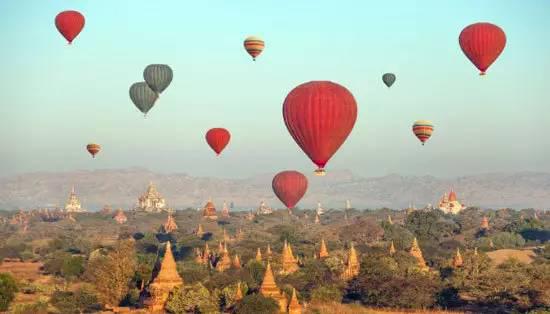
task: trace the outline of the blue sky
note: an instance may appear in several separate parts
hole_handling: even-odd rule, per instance
[[[359,109],[358,120],[350,137],[328,164],[328,169],[350,169],[363,177],[389,174],[451,176],[500,171],[550,171],[550,141],[546,138],[550,121],[550,94],[547,77],[550,72],[550,2],[544,0],[522,1],[319,1],[209,1],[81,0],[77,1],[7,0],[0,2],[1,76],[2,96],[0,132],[0,174],[7,175],[35,171],[117,168],[137,166],[163,172],[183,172],[200,176],[240,177],[289,169],[312,171],[314,166],[293,141],[283,123],[281,110],[284,97],[295,85],[312,80],[331,80],[346,86],[357,98]],[[481,20],[501,25],[507,35],[507,48],[482,79],[461,51],[457,39],[463,27]],[[150,63],[167,63],[174,69],[174,79],[145,120],[128,98],[128,88],[133,82],[141,81],[143,68]],[[77,9],[86,16],[86,26],[72,46],[68,46],[55,28],[53,21],[56,14],[66,9]],[[218,159],[204,141],[204,133],[210,127],[225,127],[232,132],[232,142]],[[431,119],[436,127],[433,137],[423,148],[412,134],[410,128],[416,119]],[[262,36],[267,44],[264,52],[254,64],[242,47],[243,38],[252,34]],[[83,148],[89,142],[101,143],[103,150],[93,161]],[[388,90],[380,80],[384,72],[396,72],[397,82]]]

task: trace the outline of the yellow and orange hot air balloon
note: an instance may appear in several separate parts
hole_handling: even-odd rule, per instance
[[[255,61],[257,57],[261,54],[265,46],[264,40],[259,37],[255,36],[250,36],[245,39],[244,43],[244,47],[248,54],[252,56],[253,60]]]
[[[424,145],[426,141],[430,138],[433,132],[434,128],[434,126],[432,122],[427,120],[418,120],[416,121],[415,121],[412,127],[413,132],[418,139],[422,142],[422,145]]]
[[[95,155],[100,152],[101,148],[101,146],[99,144],[91,143],[86,146],[87,151],[91,154],[94,159],[95,157]]]

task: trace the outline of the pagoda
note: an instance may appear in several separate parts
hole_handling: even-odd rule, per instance
[[[75,192],[74,185],[71,190],[70,194],[65,206],[65,212],[84,212],[87,211],[83,209],[82,210],[80,201],[77,196]]]
[[[409,252],[412,256],[416,258],[417,260],[418,267],[422,270],[428,270],[428,268],[424,259],[423,256],[422,252],[418,244],[416,237],[415,237]]]
[[[225,201],[224,200],[222,209],[221,214],[223,218],[228,218],[230,217],[229,210],[229,209]]]
[[[263,215],[272,214],[273,212],[273,211],[269,206],[268,207],[264,201],[261,201],[260,205],[257,210],[257,214],[259,215]]]
[[[389,254],[392,255],[396,253],[396,251],[393,240],[392,239],[389,249]]]
[[[265,297],[271,298],[275,300],[279,305],[281,313],[285,313],[287,308],[287,301],[285,296],[281,292],[277,286],[275,282],[273,273],[271,267],[270,263],[268,262],[267,266],[262,283],[260,287],[260,293]]]
[[[168,211],[165,201],[157,190],[155,185],[151,181],[146,191],[143,195],[138,198],[138,204],[136,210],[140,211],[149,212],[157,212]]]
[[[241,260],[240,259],[239,255],[236,254],[233,260],[232,265],[234,268],[238,269],[242,268]]]
[[[318,202],[316,212],[317,215],[321,215],[324,214],[325,210],[321,207],[321,204],[322,203]]]
[[[204,231],[202,226],[200,223],[194,233],[196,236],[201,237],[204,235]]]
[[[228,269],[232,266],[232,262],[226,247],[225,245],[221,256],[217,261],[215,269],[220,272],[222,272]]]
[[[481,230],[485,230],[485,231],[489,229],[489,221],[487,216],[484,216],[482,219],[482,221],[480,225]]]
[[[218,217],[216,213],[216,209],[211,199],[209,199],[203,209],[203,218],[211,219],[212,220],[216,220]]]
[[[258,262],[262,262],[262,256],[260,248],[257,248],[256,257],[255,255],[255,260]]]
[[[360,266],[355,248],[354,247],[353,243],[351,243],[350,249],[348,255],[346,266],[342,275],[343,280],[349,280],[355,277],[359,274]]]
[[[272,251],[270,245],[271,244],[267,244],[266,254],[268,257],[272,255]]]
[[[122,209],[119,208],[117,211],[116,215],[112,218],[119,224],[123,224],[127,222],[127,217],[124,213]]]
[[[175,220],[171,214],[169,214],[167,218],[167,221],[163,224],[163,228],[165,233],[169,233],[173,232],[178,229],[178,227],[175,221]]]
[[[326,246],[324,239],[321,240],[319,255],[318,254],[319,258],[324,258],[329,256],[329,253]]]
[[[234,298],[235,301],[240,301],[244,298],[243,297],[241,286],[241,284],[240,280],[237,284],[236,290]]]
[[[452,264],[454,268],[458,268],[463,266],[463,259],[461,255],[460,250],[461,249],[457,248],[455,256],[453,258]]]
[[[292,249],[290,244],[285,240],[283,248],[282,257],[282,269],[281,273],[285,274],[289,274],[294,272],[298,270],[298,264],[296,259],[293,254]]]
[[[294,288],[293,287],[292,295],[289,302],[288,307],[288,314],[302,314],[302,306],[299,304],[296,293],[296,289]]]
[[[451,189],[449,193],[450,194],[445,193],[441,199],[438,208],[445,213],[450,214],[448,213],[456,215],[457,214],[465,208],[465,206],[458,201],[457,198],[456,194],[452,188]]]
[[[183,281],[176,269],[176,265],[171,248],[171,244],[168,240],[166,244],[164,257],[160,265],[159,271],[144,292],[142,296],[142,304],[147,308],[149,313],[164,313],[164,309],[170,293],[175,288],[183,285]]]

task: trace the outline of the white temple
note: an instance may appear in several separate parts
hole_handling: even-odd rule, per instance
[[[141,211],[150,212],[154,212],[171,211],[167,207],[165,201],[157,190],[154,184],[150,182],[146,192],[138,198],[138,204],[135,210]]]
[[[271,214],[273,211],[269,206],[268,207],[264,201],[261,201],[259,208],[257,209],[257,213],[258,215],[262,215]]]
[[[446,192],[441,199],[438,205],[439,205],[438,208],[445,213],[455,214],[456,215],[457,214],[465,208],[465,206],[458,201],[457,198],[456,194],[452,188],[447,196]]]
[[[73,186],[70,194],[65,206],[65,212],[85,212],[86,210],[81,208],[81,204],[75,192],[74,186]]]
[[[319,202],[318,202],[316,211],[317,215],[321,215],[324,214],[325,210],[321,207],[321,203]]]

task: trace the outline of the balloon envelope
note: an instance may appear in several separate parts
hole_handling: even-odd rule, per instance
[[[297,86],[287,96],[283,105],[283,117],[288,130],[296,142],[306,154],[318,167],[315,174],[324,175],[324,168],[327,163],[344,142],[352,130],[357,117],[357,106],[354,97],[344,86],[328,81],[313,81]]]
[[[382,79],[384,83],[387,87],[391,87],[394,83],[396,79],[396,76],[392,73],[385,73],[382,77]]]
[[[297,204],[307,191],[308,181],[306,177],[301,173],[297,171],[282,171],[275,176],[272,181],[272,187],[274,192],[281,202],[289,209],[293,208]]]
[[[129,94],[131,99],[135,105],[142,113],[147,114],[149,110],[153,107],[158,97],[157,93],[156,93],[150,88],[146,82],[139,82],[134,84],[130,87]]]
[[[83,28],[85,23],[85,18],[80,12],[76,11],[68,10],[70,11],[64,11],[58,14],[55,19],[55,24],[57,29],[68,42],[70,44],[76,38]]]
[[[259,37],[255,36],[250,36],[245,39],[244,43],[244,47],[248,54],[252,56],[253,60],[255,60],[262,52],[265,46],[264,40]]]
[[[152,90],[159,94],[163,92],[170,84],[173,78],[173,74],[172,70],[168,65],[160,64],[151,64],[146,67],[143,74],[145,81]]]
[[[413,132],[418,139],[422,142],[422,145],[430,138],[433,132],[434,128],[434,126],[432,122],[427,120],[418,120],[416,121],[415,121],[412,127]]]
[[[95,157],[95,155],[101,150],[101,146],[99,144],[91,143],[86,146],[87,151],[91,154],[94,159]]]
[[[502,52],[506,44],[506,36],[503,30],[499,27],[490,23],[475,23],[464,28],[460,34],[459,39],[459,43],[462,50],[469,60],[481,71],[479,75],[484,75],[486,71]]]
[[[218,156],[222,152],[229,142],[230,138],[230,134],[229,131],[223,128],[213,128],[206,132],[205,138],[208,144],[215,152]]]

